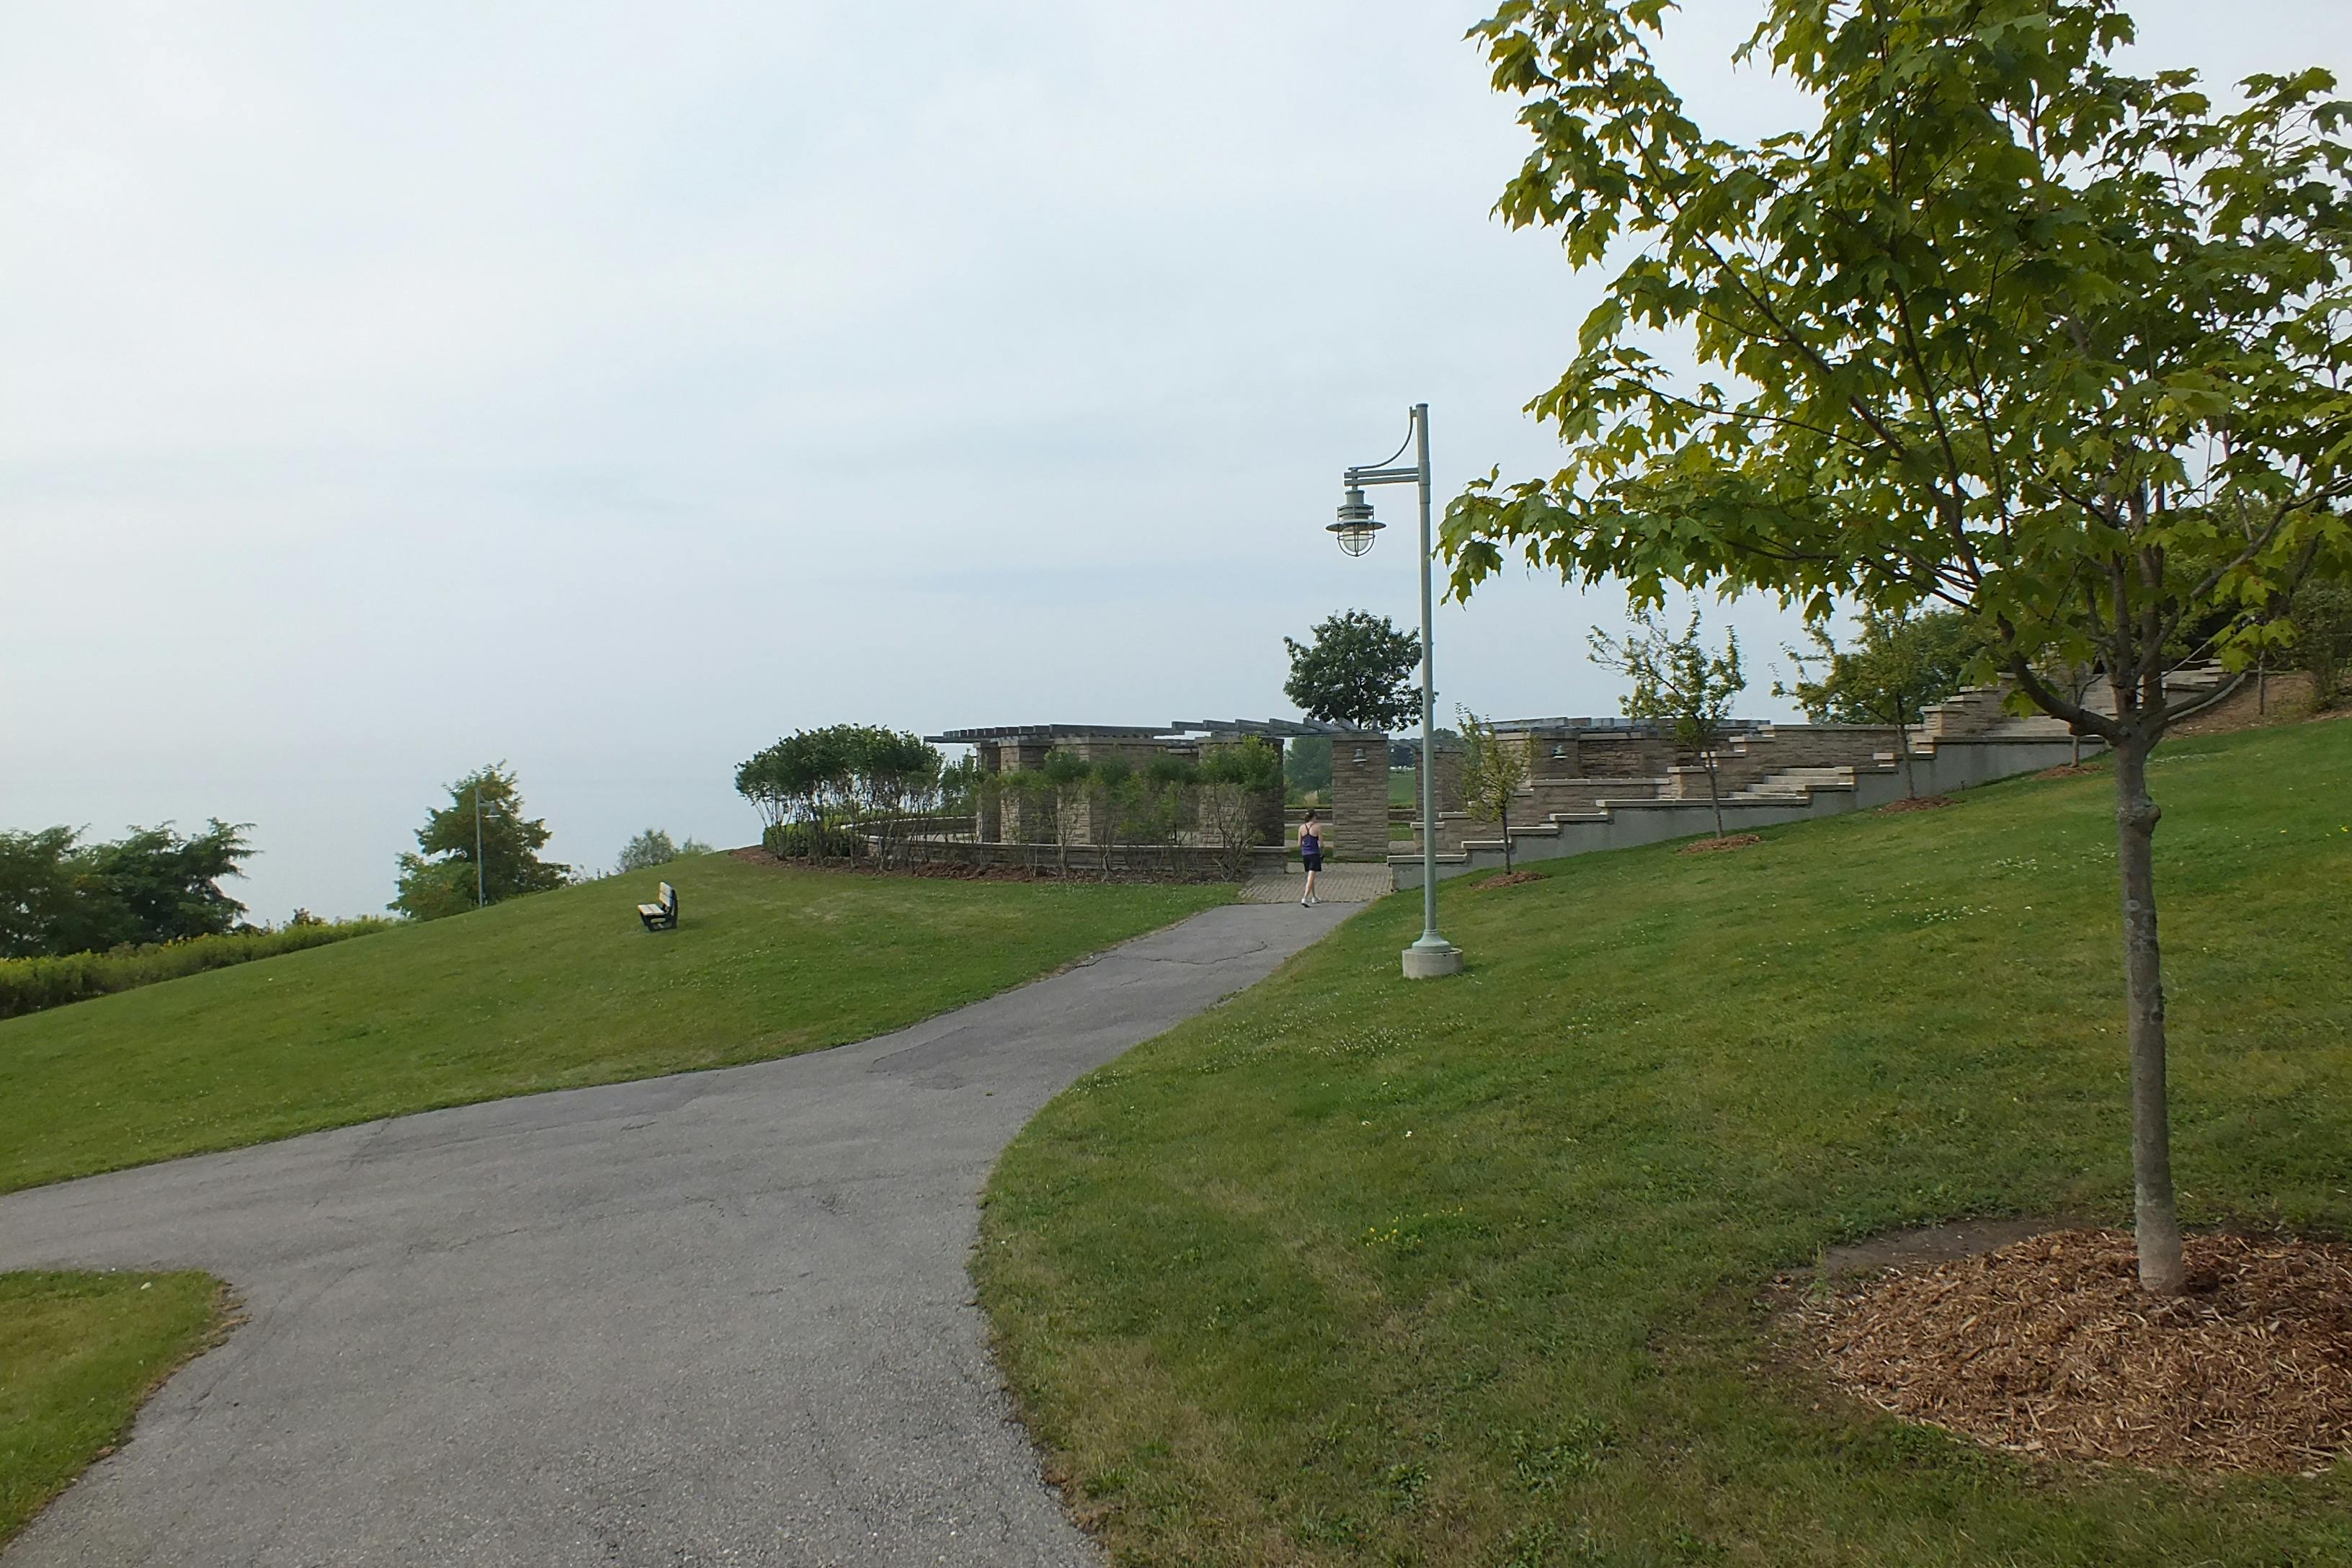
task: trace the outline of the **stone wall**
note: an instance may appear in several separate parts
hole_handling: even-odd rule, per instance
[[[1606,816],[1552,824],[1517,838],[1516,858],[1521,863],[1713,833],[1712,815],[1704,797],[1697,800],[1612,801]],[[1933,753],[1916,759],[1920,793],[1948,793],[2067,762],[2071,744],[2065,739],[2021,739],[1979,736],[1945,740]],[[1800,798],[1727,801],[1722,810],[1730,833],[1885,805],[1906,793],[1898,770],[1889,764],[1860,769],[1853,785],[1814,788]],[[1482,843],[1454,852],[1439,864],[1440,879],[1503,866],[1500,846]],[[1418,888],[1423,869],[1417,858],[1400,855],[1390,859],[1398,888]]]
[[[1052,842],[1054,835],[1050,810],[1042,801],[1006,791],[999,802],[998,819],[1001,840],[1014,843]],[[1004,742],[998,750],[999,771],[1005,773],[1040,769],[1049,746],[1042,742]]]

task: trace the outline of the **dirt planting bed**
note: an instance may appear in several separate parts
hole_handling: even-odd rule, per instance
[[[2328,1243],[2209,1236],[2189,1239],[2189,1291],[2177,1298],[2154,1298],[2138,1289],[2133,1238],[2119,1230],[2071,1230],[2029,1237],[1977,1256],[1888,1272],[1799,1310],[1798,1323],[1835,1386],[1897,1415],[1950,1429],[2009,1452],[2079,1461],[2215,1471],[2311,1472],[2352,1448],[2352,1247]]]
[[[1693,855],[1736,850],[1761,843],[1760,836],[1750,833],[1700,839],[1684,846],[1675,852],[1682,855]]]
[[[1952,805],[1954,802],[1943,795],[1929,795],[1898,799],[1878,808],[1881,814],[1893,814],[1939,809]]]

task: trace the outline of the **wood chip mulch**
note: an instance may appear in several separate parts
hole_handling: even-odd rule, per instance
[[[1691,855],[1734,850],[1761,843],[1760,836],[1754,834],[1739,834],[1697,840],[1680,847],[1675,853],[1683,855]]]
[[[2071,763],[2042,770],[2032,776],[2037,779],[2054,779],[2085,775],[2102,771],[2091,764],[2080,763]]]
[[[1880,814],[1893,814],[1939,809],[1955,805],[1948,797],[1938,795],[1898,798],[1878,808]]]
[[[2314,1471],[2352,1450],[2352,1247],[2209,1235],[2187,1241],[2190,1291],[2168,1300],[2139,1291],[2132,1237],[2111,1229],[2052,1233],[1929,1268],[1889,1272],[1854,1291],[1800,1310],[1835,1385],[1895,1415],[1948,1428],[2009,1452],[2100,1463],[2216,1471]]]
[[[1475,884],[1478,889],[1500,889],[1545,879],[1540,874],[1529,871],[1514,871],[1492,876]]]

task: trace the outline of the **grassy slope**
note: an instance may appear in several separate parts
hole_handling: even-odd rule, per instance
[[[874,1036],[1007,987],[1231,896],[1229,889],[987,883],[796,871],[719,855],[664,868],[679,889],[685,919],[677,932],[646,935],[633,910],[653,879],[636,876],[568,889],[421,926],[107,996],[0,1024],[0,1190],[434,1107],[771,1058]]]
[[[1664,847],[1552,863],[1546,881],[1491,891],[1448,884],[1443,925],[1475,966],[1463,981],[1409,987],[1395,972],[1418,905],[1389,900],[1258,987],[1083,1080],[1022,1134],[993,1177],[976,1268],[1019,1398],[1087,1511],[1128,1563],[2352,1563],[2352,1475],[2211,1482],[2035,1468],[1824,1394],[1778,1342],[1764,1288],[1832,1242],[1949,1216],[2011,1213],[2128,1219],[2127,1112],[2107,777],[1989,787],[1944,813],[1858,816],[1777,831],[1746,852],[1681,858]],[[2179,1184],[2191,1224],[2352,1231],[2352,722],[2173,744],[2156,763]]]
[[[174,1368],[206,1344],[226,1318],[225,1294],[219,1282],[202,1273],[0,1273],[0,1543],[13,1536],[44,1503],[123,1436],[139,1405]]]

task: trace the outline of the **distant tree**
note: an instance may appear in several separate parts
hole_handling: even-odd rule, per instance
[[[1329,737],[1309,735],[1294,738],[1285,749],[1286,790],[1294,797],[1327,796],[1333,786],[1333,749]]]
[[[0,956],[57,956],[132,944],[162,943],[226,932],[247,910],[218,885],[225,879],[242,875],[242,865],[254,852],[243,836],[251,826],[213,820],[203,833],[183,837],[171,825],[134,829],[118,842],[83,844],[79,830],[59,826],[29,833],[0,833]]]
[[[1908,727],[1919,721],[1926,707],[1952,696],[1967,684],[1967,670],[1984,650],[1983,636],[1964,615],[1953,610],[1874,609],[1866,606],[1858,614],[1859,636],[1842,648],[1825,625],[1816,620],[1806,626],[1815,647],[1809,653],[1784,647],[1800,672],[1793,682],[1774,684],[1773,695],[1794,698],[1815,722],[1894,726],[1907,795],[1917,795]]]
[[[1103,880],[1110,879],[1115,850],[1123,840],[1131,840],[1136,829],[1138,809],[1142,797],[1141,781],[1130,761],[1124,757],[1113,756],[1096,761],[1091,769],[1087,790],[1091,836],[1100,851],[1099,866]]]
[[[1397,628],[1388,617],[1350,610],[1332,616],[1315,626],[1311,647],[1284,637],[1292,665],[1285,693],[1308,718],[1365,729],[1393,731],[1418,711],[1419,695],[1412,679],[1422,656],[1418,637]]]
[[[625,843],[615,862],[615,872],[640,871],[676,859],[679,852],[677,844],[666,831],[658,828],[648,828]]]
[[[871,726],[856,726],[848,731],[841,744],[854,809],[870,823],[886,868],[909,836],[909,819],[925,816],[940,809],[944,758],[917,734]]]
[[[681,842],[674,841],[667,832],[659,828],[649,828],[626,842],[614,867],[616,872],[639,871],[680,858],[712,853],[712,847],[690,837]]]
[[[0,831],[0,957],[51,956],[89,949],[58,945],[61,941],[78,940],[77,905],[82,893],[75,858],[79,837],[77,830],[62,826],[31,832]]]
[[[168,824],[151,828],[135,828],[122,840],[93,846],[86,852],[87,875],[122,912],[126,933],[117,939],[133,942],[164,942],[228,931],[246,911],[246,905],[229,897],[218,885],[223,879],[242,876],[242,865],[254,852],[244,837],[251,824],[226,824],[215,817],[202,833],[184,837]]]
[[[1200,765],[1195,786],[1197,823],[1209,848],[1216,853],[1220,872],[1236,881],[1247,874],[1251,851],[1261,839],[1259,815],[1262,804],[1270,795],[1278,801],[1283,785],[1281,762],[1276,749],[1257,736],[1247,736],[1237,743],[1212,748]]]
[[[767,827],[766,840],[780,847],[799,843],[821,857],[836,841],[853,854],[866,832],[877,838],[886,865],[903,833],[903,818],[935,811],[940,804],[944,763],[940,753],[916,735],[873,726],[844,723],[793,733],[740,764],[736,776],[737,790],[758,808]]]
[[[1625,716],[1667,724],[1678,748],[1696,754],[1706,771],[1717,837],[1724,837],[1716,753],[1724,735],[1733,701],[1745,686],[1735,634],[1727,637],[1724,653],[1713,654],[1702,640],[1700,613],[1694,609],[1685,631],[1677,637],[1646,607],[1631,612],[1633,630],[1621,640],[1594,627],[1589,638],[1594,661],[1630,679],[1633,688],[1622,704]]]
[[[1193,825],[1197,813],[1198,766],[1192,759],[1174,754],[1155,758],[1148,763],[1141,779],[1142,803],[1139,808],[1145,836],[1163,845],[1168,870],[1173,876],[1177,867],[1177,848],[1185,831]]]
[[[563,885],[571,868],[537,858],[551,835],[542,820],[526,818],[515,774],[501,763],[492,763],[448,785],[449,805],[434,809],[415,836],[419,852],[399,856],[399,889],[389,908],[414,920],[430,920]],[[478,831],[481,856],[477,863]]]
[[[1509,805],[1527,783],[1530,770],[1527,741],[1504,742],[1490,724],[1466,708],[1457,709],[1465,751],[1460,784],[1465,803],[1475,817],[1493,817],[1501,823],[1507,873],[1513,869],[1515,852],[1508,820]]]
[[[1093,774],[1091,765],[1075,752],[1066,748],[1055,748],[1046,752],[1039,771],[1051,794],[1051,807],[1059,872],[1066,878],[1068,872],[1068,851],[1077,821],[1077,806],[1083,803]]]

